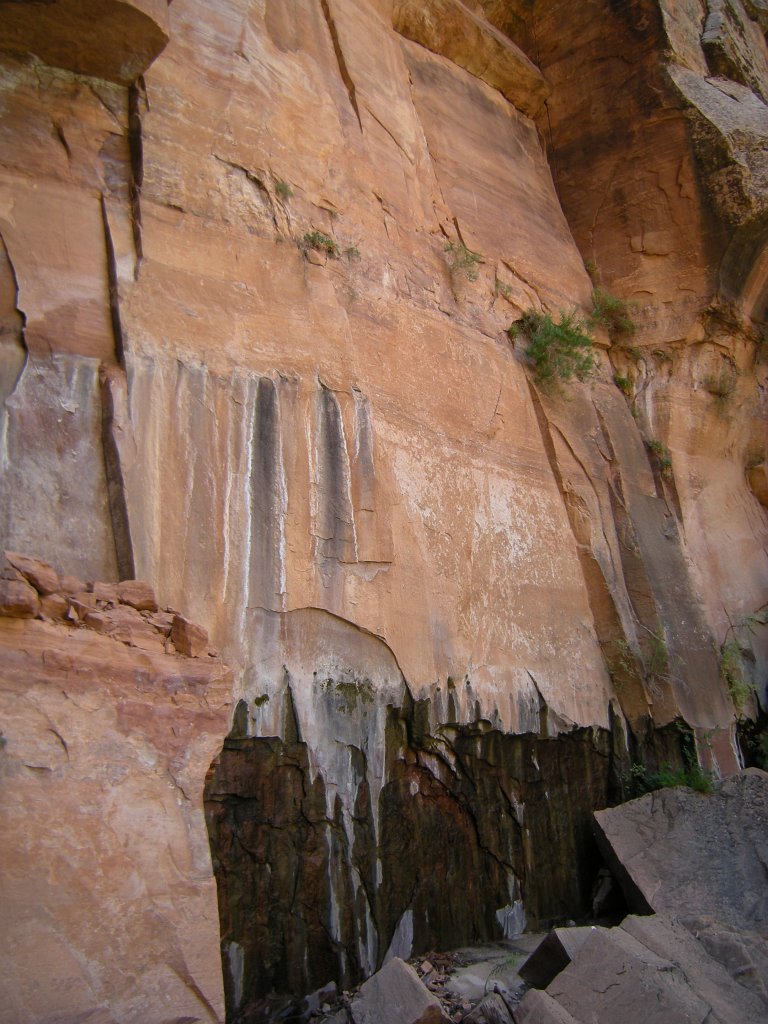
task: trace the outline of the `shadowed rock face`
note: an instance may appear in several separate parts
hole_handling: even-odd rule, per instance
[[[374,971],[388,951],[400,955],[517,933],[527,921],[534,927],[586,911],[597,866],[590,831],[591,808],[606,804],[613,789],[616,769],[609,732],[580,730],[555,738],[504,735],[481,722],[474,728],[453,725],[429,732],[429,709],[410,700],[387,711],[385,780],[379,791],[361,748],[347,747],[353,794],[331,793],[311,765],[308,745],[299,738],[290,689],[282,710],[289,740],[244,737],[233,732],[214,764],[206,789],[206,811],[219,894],[227,1002],[232,1020],[267,1020],[270,991],[296,994],[316,990],[333,979],[346,988]],[[338,715],[354,715],[374,700],[369,684],[325,680],[317,684],[316,701],[333,701]],[[236,718],[236,730],[244,724],[244,707]]]
[[[0,0],[0,49],[18,54],[32,53],[46,64],[128,86],[144,72],[168,42],[168,0]]]

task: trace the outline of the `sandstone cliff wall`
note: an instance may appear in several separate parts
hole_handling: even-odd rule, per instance
[[[232,666],[237,724],[213,776],[212,828],[225,828],[227,799],[251,785],[255,818],[271,829],[259,795],[276,769],[259,742],[284,744],[303,776],[325,886],[288,940],[293,952],[306,948],[310,917],[331,936],[328,958],[289,979],[294,990],[366,971],[409,926],[421,944],[491,927],[463,920],[429,930],[429,873],[420,874],[412,897],[398,870],[381,868],[386,816],[398,817],[392,786],[436,786],[446,807],[425,846],[433,852],[460,805],[475,839],[438,877],[458,879],[490,841],[500,867],[482,898],[504,917],[522,897],[543,920],[558,912],[537,902],[535,873],[548,860],[519,819],[520,842],[485,834],[484,816],[533,798],[511,747],[498,794],[468,795],[457,747],[475,735],[483,764],[487,732],[527,744],[589,731],[594,752],[625,760],[680,716],[694,729],[701,760],[727,772],[739,763],[735,740],[737,709],[720,674],[720,643],[734,636],[765,704],[766,642],[759,618],[766,601],[765,367],[766,257],[766,47],[760,5],[654,2],[452,2],[177,0],[167,10],[134,4],[135,65],[104,43],[97,67],[81,26],[82,52],[40,43],[21,17],[2,55],[3,145],[0,158],[1,526],[3,541],[93,579],[148,578],[162,599],[204,623]],[[594,282],[637,304],[637,334],[623,340],[601,333],[597,376],[560,394],[543,393],[504,330],[526,310],[589,310]],[[230,1006],[260,996],[283,924],[269,923],[244,967],[241,931],[224,934]],[[585,770],[575,780],[563,769],[557,786],[582,814],[610,797],[609,772]],[[583,899],[586,880],[564,879],[562,904]],[[72,31],[66,3],[44,37]],[[250,743],[255,780],[243,782],[240,759]],[[481,258],[468,270],[454,264],[466,247]]]

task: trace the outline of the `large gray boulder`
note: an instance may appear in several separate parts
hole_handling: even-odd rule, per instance
[[[766,1024],[766,1006],[758,996],[735,982],[722,965],[711,958],[702,944],[676,919],[665,915],[629,917],[619,928],[592,928],[579,946],[573,946],[571,963],[555,977],[544,992],[533,989],[528,992],[514,1015],[518,1024],[630,1024]]]
[[[708,915],[734,928],[766,934],[768,924],[768,774],[758,769],[750,769],[728,778],[715,793],[698,793],[686,787],[660,790],[624,804],[595,813],[597,839],[604,855],[621,885],[631,909],[641,913],[662,912]]]

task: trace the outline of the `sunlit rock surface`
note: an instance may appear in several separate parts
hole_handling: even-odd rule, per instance
[[[92,579],[150,580],[162,602],[203,623],[231,666],[236,721],[224,723],[210,793],[213,819],[229,829],[227,814],[245,778],[259,791],[273,758],[287,750],[308,803],[319,863],[337,871],[254,939],[256,960],[245,963],[226,924],[222,944],[235,950],[233,976],[271,983],[274,949],[297,949],[295,969],[302,984],[368,972],[397,933],[398,941],[431,942],[439,931],[425,892],[385,905],[385,807],[412,810],[414,835],[426,809],[399,793],[437,789],[440,825],[426,831],[420,859],[435,858],[453,815],[495,814],[505,836],[534,799],[515,758],[540,758],[532,772],[546,794],[541,828],[555,832],[575,787],[564,850],[580,850],[582,815],[617,796],[616,775],[635,760],[681,759],[674,741],[653,732],[681,718],[693,729],[696,756],[716,773],[738,766],[737,714],[766,703],[765,317],[767,306],[764,5],[435,1],[423,5],[388,0],[177,0],[172,5],[103,2],[100,13],[126,18],[128,34],[106,35],[95,64],[89,27],[60,55],[60,39],[81,4],[1,4],[5,32],[24,24],[33,7],[47,45],[0,41],[0,536],[5,544]],[[548,395],[534,383],[521,340],[512,343],[505,330],[527,310],[589,312],[594,282],[636,305],[631,337],[598,330],[598,371],[590,382]],[[561,911],[541,904],[540,851],[526,844],[525,824],[477,896],[478,932]],[[748,693],[735,702],[720,672],[720,644],[735,640]],[[557,882],[563,904],[584,899],[589,852],[574,854],[577,881]],[[460,813],[455,802],[491,766],[499,783],[489,806],[478,795]],[[297,969],[313,930],[332,936],[328,959]],[[469,845],[446,870],[465,876],[482,843]],[[539,748],[578,751],[541,767]],[[457,942],[470,941],[462,916],[445,926]],[[462,742],[484,763],[451,760]],[[365,843],[356,852],[355,821],[365,819]],[[126,64],[112,44],[119,37],[131,50]],[[446,769],[432,748],[452,749]],[[270,871],[280,856],[265,838]]]

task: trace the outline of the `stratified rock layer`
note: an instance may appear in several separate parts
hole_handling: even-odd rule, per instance
[[[41,1024],[54,1021],[97,1020],[101,1024],[158,1024],[172,1020],[223,1021],[224,1012],[218,944],[218,908],[201,801],[205,774],[229,721],[231,676],[217,658],[188,658],[163,652],[164,625],[119,602],[115,587],[71,592],[66,577],[55,595],[40,595],[44,618],[0,616],[0,721],[2,725],[0,806],[2,815],[0,899],[4,920],[0,942],[0,1019],[5,1024]],[[41,563],[10,557],[33,575]],[[128,625],[117,622],[122,608]],[[123,595],[135,597],[136,586]]]
[[[697,756],[717,773],[737,768],[736,714],[755,714],[766,680],[766,543],[763,333],[767,301],[763,5],[638,2],[330,0],[58,3],[3,3],[3,30],[17,35],[0,60],[0,202],[0,535],[9,549],[33,552],[86,578],[151,581],[161,606],[182,607],[231,661],[238,720],[217,767],[227,784],[211,791],[227,833],[240,788],[262,790],[283,751],[294,766],[286,790],[305,808],[280,835],[271,804],[258,821],[281,908],[253,934],[247,963],[237,948],[246,927],[224,928],[227,980],[256,978],[247,998],[266,996],[278,950],[290,949],[299,987],[374,969],[392,940],[424,942],[441,928],[458,941],[522,911],[506,873],[510,864],[533,916],[545,918],[581,895],[588,857],[579,837],[585,808],[607,799],[607,748],[621,761],[658,759],[666,741],[654,732],[682,717],[692,726]],[[522,339],[505,330],[525,312],[590,311],[591,276],[606,289],[637,303],[634,336],[600,328],[596,377],[563,393],[544,393],[533,378]],[[420,877],[409,919],[404,885],[415,864],[440,863],[447,834],[470,836],[444,870],[451,880],[488,857],[475,838],[483,776],[504,842],[473,912],[441,916],[430,880]],[[74,613],[94,634],[207,656],[207,638],[186,621],[121,602],[109,611],[81,601]],[[574,787],[581,794],[554,849],[578,853],[577,865],[545,861],[556,879],[549,908],[540,851],[525,848],[525,828],[558,834],[539,789],[559,808]],[[3,606],[14,614],[60,616],[61,603],[14,578],[1,581]],[[317,853],[304,899],[295,905],[278,865],[306,839]],[[552,756],[528,789],[526,759],[573,742],[579,754]],[[741,674],[729,691],[719,666],[722,642],[735,644]],[[223,878],[249,859],[236,844],[213,849]],[[395,816],[406,822],[409,846],[390,845]],[[251,883],[235,879],[221,906]]]

